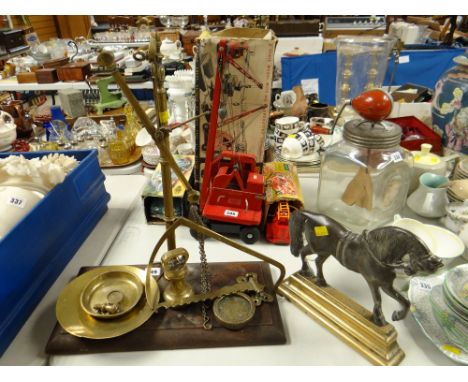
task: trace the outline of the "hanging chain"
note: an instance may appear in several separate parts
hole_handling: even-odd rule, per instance
[[[199,249],[200,257],[201,275],[200,273],[201,291],[203,293],[207,293],[211,291],[210,275],[208,269],[208,265],[206,257],[205,246],[205,239],[203,235],[199,235]],[[206,330],[210,330],[212,327],[208,313],[208,307],[206,302],[202,302],[201,306],[203,321],[203,328]]]
[[[205,294],[211,291],[211,287],[210,276],[208,268],[208,264],[205,249],[205,236],[197,232],[197,239],[199,243],[200,265],[200,275],[201,293]],[[208,306],[206,302],[202,302],[201,306],[203,322],[203,328],[206,330],[210,330],[212,327],[208,313]],[[190,220],[200,225],[204,225],[199,213],[199,209],[198,205],[192,205],[189,210]]]

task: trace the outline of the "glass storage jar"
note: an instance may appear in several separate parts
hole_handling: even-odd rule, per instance
[[[364,120],[356,119],[345,123],[343,134],[343,140],[333,145],[326,151],[321,165],[318,195],[318,208],[320,212],[333,218],[355,232],[359,232],[365,229],[372,229],[389,221],[404,207],[411,178],[412,154],[400,146],[401,128],[397,125],[387,121],[375,123]]]

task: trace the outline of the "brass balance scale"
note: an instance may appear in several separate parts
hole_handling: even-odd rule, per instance
[[[141,107],[119,72],[114,70],[112,75],[160,150],[166,230],[156,244],[145,269],[133,266],[110,266],[91,269],[76,278],[64,288],[56,303],[56,315],[61,328],[54,330],[46,349],[48,354],[69,354],[89,352],[168,349],[198,347],[227,346],[227,340],[231,338],[230,345],[279,344],[286,342],[277,304],[263,304],[275,302],[275,292],[282,295],[373,363],[381,365],[394,365],[400,363],[404,356],[396,341],[397,333],[390,324],[380,327],[373,325],[369,319],[371,313],[343,294],[330,287],[319,287],[313,278],[304,276],[298,271],[284,281],[285,269],[282,264],[204,227],[198,212],[199,193],[192,188],[177,165],[169,150],[169,133],[175,126],[169,127],[165,92],[163,87],[164,73],[159,52],[160,39],[153,33],[148,51],[137,55],[149,60],[152,68],[154,98],[158,110],[156,128]],[[260,262],[236,263],[213,263],[209,265],[215,276],[211,281],[204,245],[206,236],[261,260],[260,267],[251,266]],[[162,314],[167,316],[166,328],[175,329],[181,309],[192,309],[198,317],[197,335],[181,346],[173,341],[173,337],[192,337],[185,331],[170,330],[170,334],[164,340],[161,332],[153,333],[165,324],[161,320],[152,326],[144,324],[158,321]],[[248,325],[258,311],[269,306],[277,314],[270,321],[281,334],[269,342],[241,341],[257,334],[260,328]],[[176,246],[175,232],[181,225],[198,233],[200,253],[200,264],[188,264],[189,254],[185,249]],[[175,218],[172,201],[171,169],[187,189],[191,219]],[[116,339],[126,333],[125,340],[118,342],[95,341],[85,342],[79,339]],[[268,265],[276,267],[280,273],[278,280],[273,285]],[[210,341],[202,343],[204,339],[220,327],[228,329],[221,336],[214,333]],[[161,256],[160,265],[154,262],[163,244],[167,242],[167,251]],[[208,302],[212,302],[212,316],[217,320],[217,328],[211,321]],[[165,343],[163,345],[147,344],[151,339]],[[236,331],[243,328],[244,332],[236,337]],[[139,327],[147,330],[137,335]],[[108,58],[108,66],[112,66],[112,60]]]
[[[184,307],[193,304],[200,303],[204,329],[212,328],[207,301],[213,301],[213,315],[221,326],[235,330],[243,328],[254,316],[257,305],[275,300],[272,294],[277,290],[285,275],[285,269],[282,264],[204,227],[198,214],[199,192],[193,189],[177,165],[169,149],[169,134],[173,128],[167,126],[168,118],[166,94],[163,86],[164,74],[159,47],[161,43],[157,34],[153,32],[148,51],[136,54],[135,59],[149,59],[152,69],[154,97],[158,111],[157,115],[156,128],[139,104],[120,73],[114,68],[112,75],[148,132],[153,138],[161,153],[161,169],[163,184],[165,219],[166,230],[157,243],[150,257],[146,270],[133,266],[111,266],[94,268],[80,275],[67,285],[59,296],[56,306],[56,317],[64,331],[76,337],[95,339],[110,339],[133,331],[141,326],[160,310]],[[272,290],[267,292],[264,284],[260,282],[256,273],[248,272],[232,277],[230,282],[212,289],[204,247],[204,237],[209,237],[250,255],[279,269],[280,275]],[[200,265],[196,271],[190,263],[192,273],[198,273],[201,290],[197,293],[188,281],[189,255],[185,249],[176,246],[175,232],[181,225],[199,233]],[[171,169],[186,188],[191,209],[191,216],[197,223],[185,218],[175,218],[172,200]],[[157,255],[164,243],[167,243],[167,252],[162,255],[160,267],[154,264]],[[108,67],[113,67],[113,58],[103,53],[100,62],[106,62]],[[152,276],[155,270],[160,274],[157,280]]]

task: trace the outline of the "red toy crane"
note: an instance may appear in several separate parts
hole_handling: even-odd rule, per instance
[[[244,43],[221,40],[217,47],[217,70],[215,76],[215,80],[207,143],[205,165],[200,197],[200,207],[203,218],[208,219],[208,226],[217,232],[231,234],[240,234],[241,239],[248,244],[256,242],[260,236],[259,226],[262,220],[264,192],[264,178],[257,168],[255,156],[251,154],[223,151],[214,158],[217,127],[226,125],[267,107],[264,105],[228,118],[219,112],[221,99],[223,74],[226,64],[230,64],[260,88],[264,87],[250,73],[234,60],[243,55],[247,47]]]

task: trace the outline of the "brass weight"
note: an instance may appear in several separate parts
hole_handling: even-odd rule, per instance
[[[183,248],[174,248],[176,249],[170,250],[163,255],[161,261],[164,277],[169,283],[163,292],[164,302],[174,303],[185,300],[193,295],[193,289],[187,282],[185,279],[187,274],[187,266],[186,264],[190,254]]]

